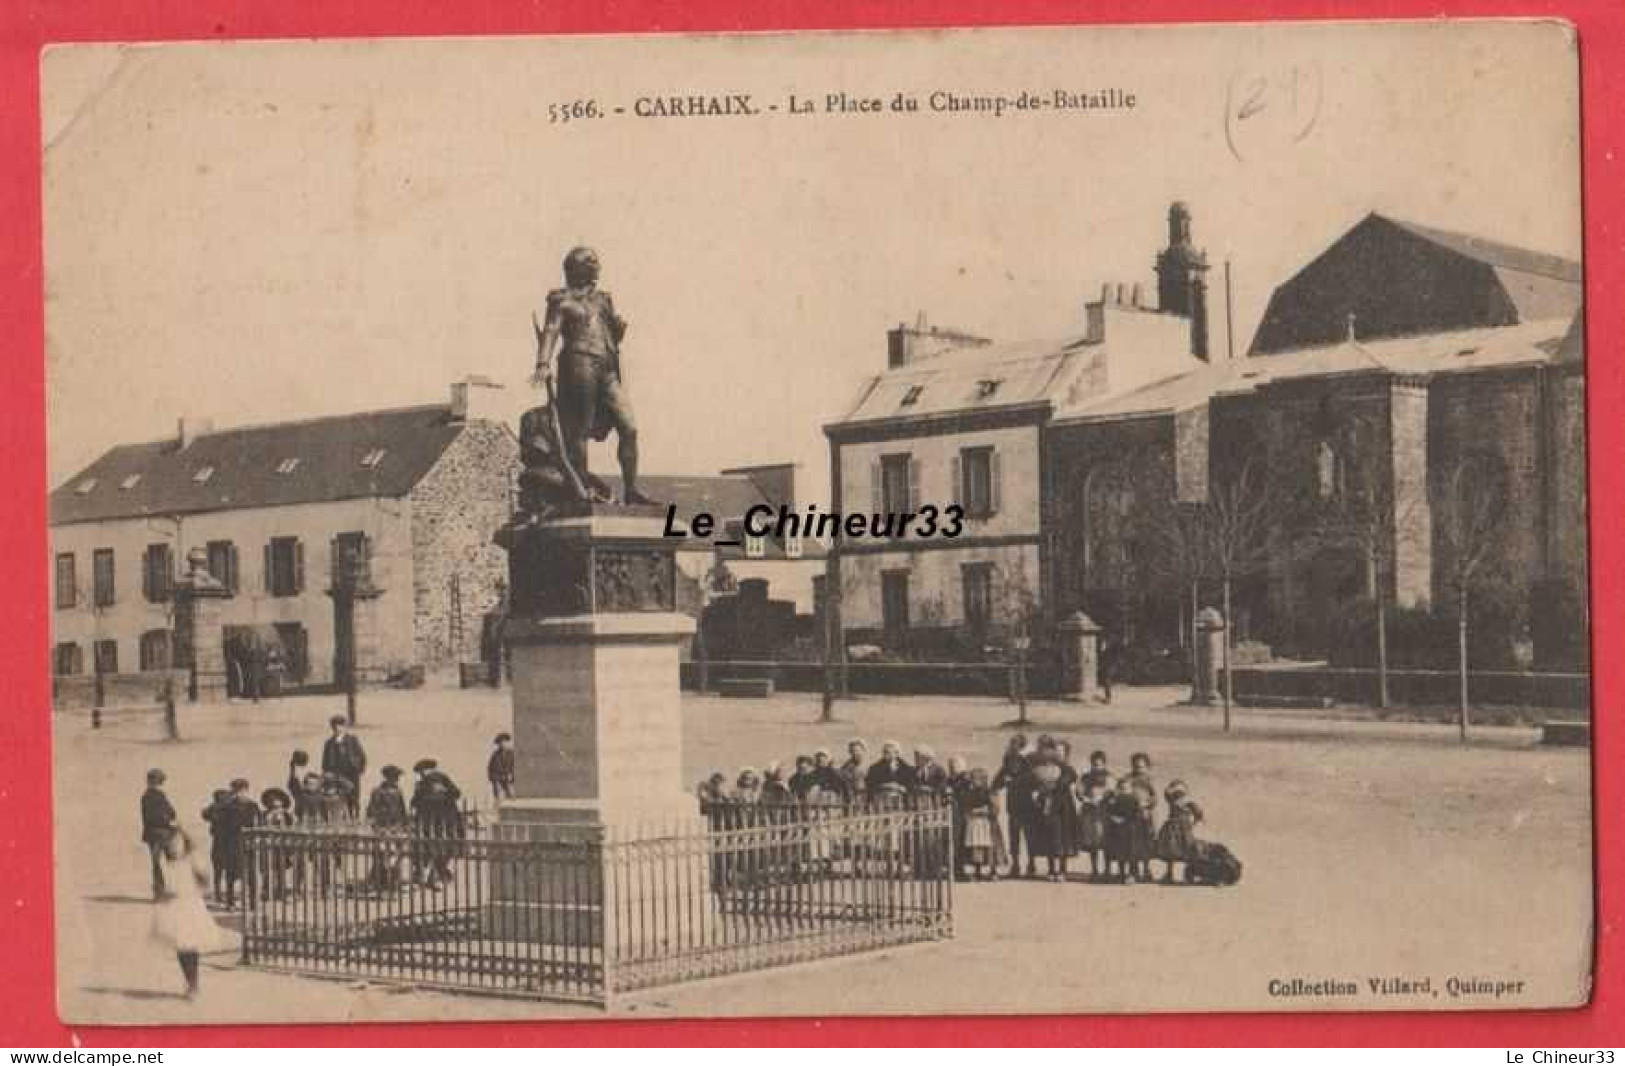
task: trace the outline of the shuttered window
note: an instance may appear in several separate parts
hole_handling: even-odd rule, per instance
[[[171,546],[167,543],[155,543],[148,546],[143,557],[143,594],[146,600],[154,603],[165,602],[170,598],[172,582],[172,555]]]
[[[113,549],[96,549],[93,553],[93,602],[96,607],[107,607],[113,605],[116,597],[115,564],[115,557]]]
[[[208,542],[206,546],[208,573],[234,595],[239,589],[239,560],[237,548],[234,543],[228,540],[217,540]]]
[[[964,508],[967,518],[988,518],[998,511],[998,455],[991,446],[963,448],[958,458],[958,501]]]
[[[106,639],[96,641],[94,645],[94,652],[95,668],[98,673],[105,674],[114,674],[118,672],[118,645],[116,640]]]
[[[58,675],[65,676],[75,676],[83,672],[82,649],[77,643],[68,642],[57,644],[53,651],[53,672]]]
[[[76,556],[72,553],[61,553],[56,556],[55,573],[55,606],[59,609],[70,609],[76,607],[77,601]]]
[[[173,656],[170,630],[150,630],[141,635],[139,649],[140,671],[159,671],[171,669]]]

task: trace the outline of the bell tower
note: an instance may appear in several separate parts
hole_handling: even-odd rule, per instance
[[[1168,214],[1168,245],[1158,255],[1155,267],[1158,279],[1159,311],[1191,319],[1191,353],[1204,360],[1208,359],[1208,338],[1205,276],[1208,266],[1205,253],[1194,246],[1191,239],[1191,215],[1187,204],[1177,200],[1170,206]]]

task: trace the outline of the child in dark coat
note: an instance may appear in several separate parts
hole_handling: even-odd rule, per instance
[[[1098,879],[1102,873],[1102,861],[1106,838],[1107,822],[1106,806],[1115,786],[1114,780],[1107,767],[1107,757],[1103,751],[1097,750],[1090,755],[1090,769],[1081,775],[1077,787],[1079,805],[1078,830],[1078,849],[1090,857],[1090,879]]]
[[[1150,861],[1155,851],[1155,826],[1157,791],[1150,775],[1151,761],[1147,754],[1138,751],[1131,758],[1131,772],[1126,778],[1139,803],[1140,815],[1138,820],[1131,825],[1130,847],[1135,876],[1142,881],[1151,881]]]
[[[212,874],[211,895],[217,901],[224,901],[227,893],[227,823],[231,817],[232,793],[227,789],[215,789],[212,794],[211,802],[201,813],[202,819],[207,823],[210,840],[210,862]]]

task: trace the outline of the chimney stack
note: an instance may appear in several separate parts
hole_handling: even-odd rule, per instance
[[[449,418],[454,422],[464,422],[472,420],[499,420],[499,416],[493,409],[494,393],[502,387],[484,376],[474,375],[450,384]]]

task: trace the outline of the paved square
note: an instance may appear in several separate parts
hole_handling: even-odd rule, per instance
[[[1126,1009],[1460,1008],[1573,1005],[1587,995],[1592,929],[1589,751],[1539,748],[1533,729],[1484,727],[1464,749],[1449,726],[1374,722],[1356,714],[1242,711],[1230,736],[1219,732],[1217,712],[1175,706],[1176,689],[1127,690],[1111,709],[1035,702],[1032,729],[1068,737],[1076,752],[1103,747],[1117,769],[1135,749],[1151,753],[1159,786],[1181,776],[1207,813],[1206,834],[1231,846],[1246,864],[1243,882],[1231,889],[1010,882],[956,886],[956,939],[946,943],[700,983],[629,997],[615,1008],[628,1014],[846,1014],[862,1012],[1096,1012]],[[318,752],[337,698],[180,708],[184,741],[165,743],[157,719],[125,720],[94,733],[81,716],[56,718],[57,936],[60,1010],[67,1021],[107,1023],[599,1016],[586,1007],[430,993],[242,970],[231,953],[206,959],[201,999],[184,1002],[174,959],[147,940],[146,856],[138,841],[137,800],[149,765],[167,769],[169,794],[186,823],[202,834],[200,812],[211,790],[242,774],[258,789],[281,783],[292,748]],[[843,724],[819,726],[817,698],[789,694],[765,701],[684,697],[685,768],[690,779],[865,737],[874,751],[888,737],[995,767],[1015,709],[1001,700],[873,697],[839,704]],[[471,796],[482,795],[489,740],[510,723],[507,691],[430,689],[362,694],[360,730],[372,768],[434,755]],[[1269,995],[1269,982],[1356,981],[1360,995],[1334,1001]],[[1524,980],[1523,995],[1496,1000],[1450,996],[1448,978]],[[1374,997],[1368,979],[1431,977],[1431,994]]]

